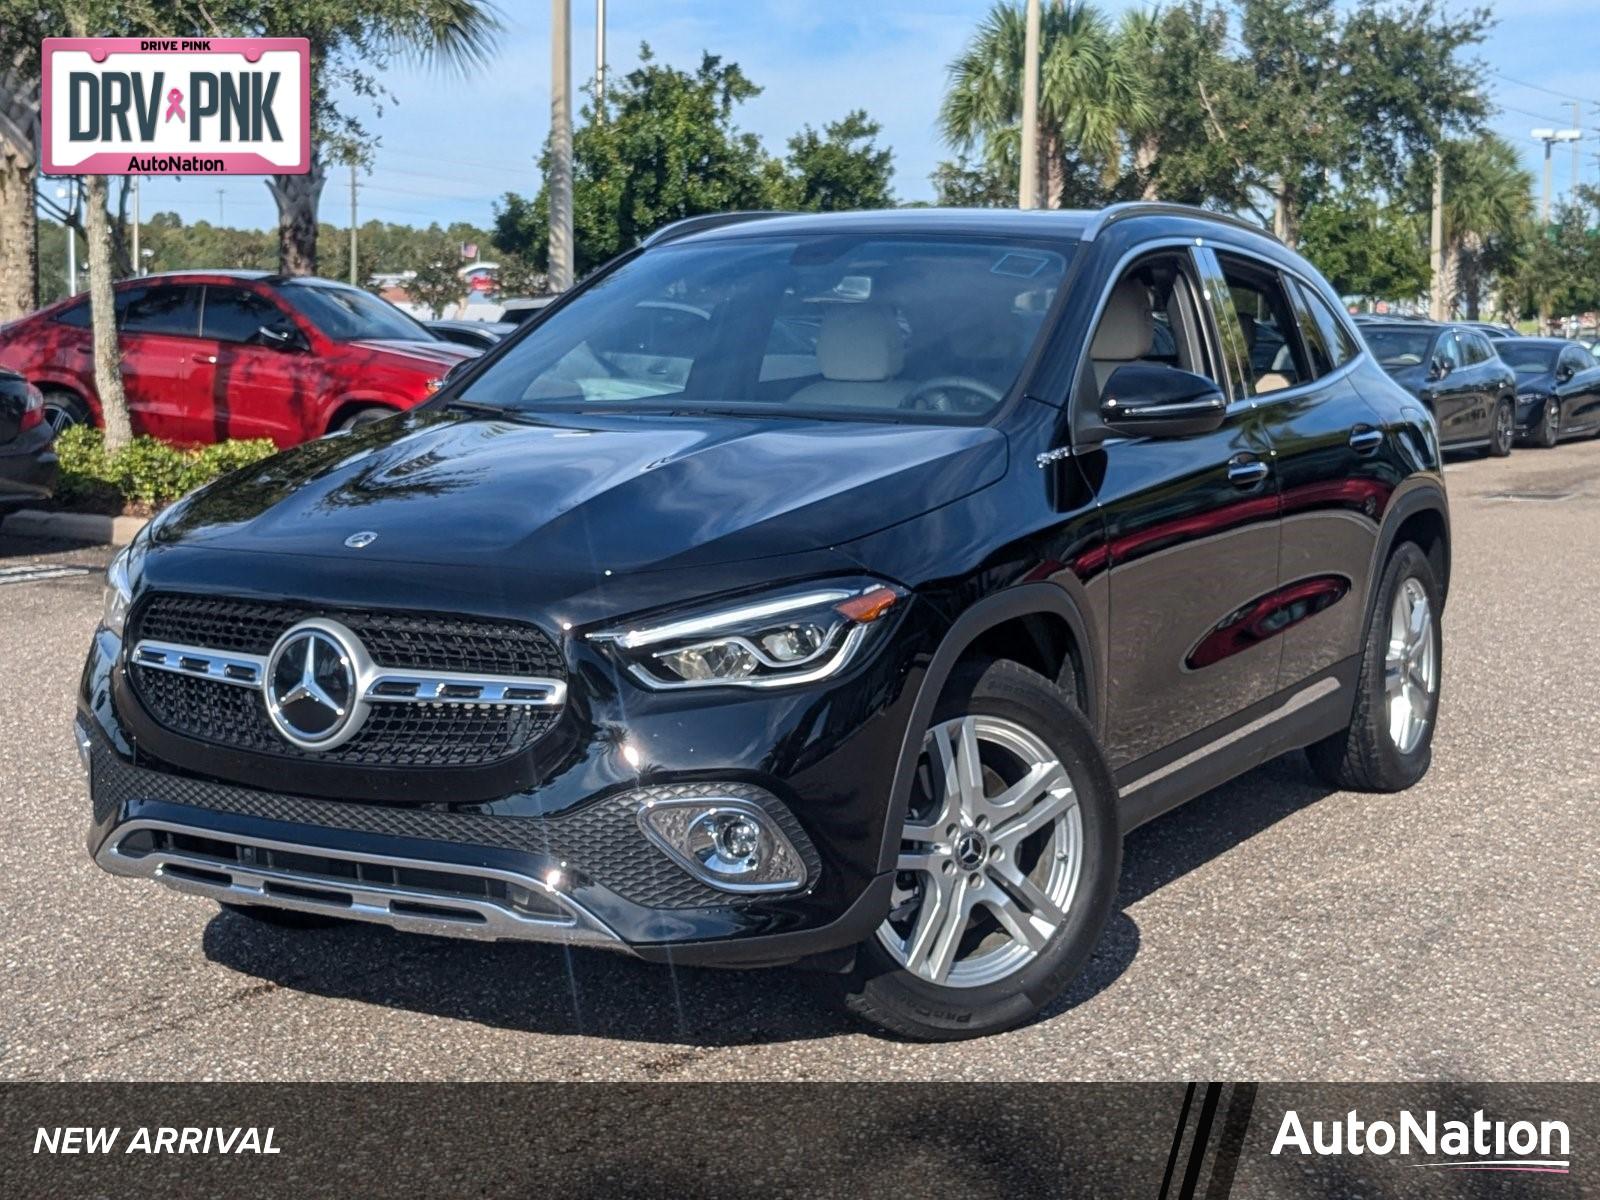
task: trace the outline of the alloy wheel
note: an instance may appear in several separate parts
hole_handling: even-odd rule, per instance
[[[1553,447],[1559,441],[1559,434],[1561,415],[1559,402],[1552,398],[1547,404],[1544,418],[1543,439],[1545,445]]]
[[[1498,448],[1502,454],[1507,453],[1511,449],[1514,437],[1514,414],[1512,408],[1509,404],[1501,404],[1497,410],[1495,435]]]
[[[1431,719],[1432,700],[1437,690],[1439,677],[1437,643],[1431,606],[1422,583],[1413,577],[1407,577],[1397,591],[1392,605],[1390,637],[1385,658],[1385,685],[1389,737],[1401,754],[1411,754],[1421,741]]]
[[[1082,873],[1084,839],[1082,818],[1073,786],[1059,759],[1035,733],[1012,721],[980,713],[935,724],[926,736],[910,811],[904,828],[891,913],[878,930],[878,939],[896,961],[924,981],[952,987],[975,987],[1005,979],[1035,959],[1066,920]]]
[[[67,429],[77,424],[79,420],[69,407],[47,400],[43,407],[43,418],[54,434],[58,436]]]

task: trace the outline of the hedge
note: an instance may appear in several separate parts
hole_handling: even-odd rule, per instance
[[[117,512],[130,508],[156,510],[222,475],[268,457],[278,451],[270,439],[229,441],[198,447],[180,447],[143,435],[113,454],[106,451],[102,431],[86,426],[74,426],[62,432],[54,443],[61,468],[56,497],[64,507]]]

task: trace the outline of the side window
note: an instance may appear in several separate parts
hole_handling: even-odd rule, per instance
[[[1129,268],[1110,291],[1090,345],[1089,361],[1092,371],[1095,404],[1117,368],[1133,363],[1179,369],[1225,382],[1207,360],[1204,337],[1201,332],[1200,308],[1185,252],[1154,254]]]
[[[157,334],[196,336],[198,329],[198,310],[197,295],[199,288],[191,286],[154,286],[142,290],[134,289],[124,294],[129,297],[126,306],[118,304],[118,323],[122,333]]]
[[[79,302],[64,310],[55,318],[58,323],[78,328],[88,328],[91,324],[91,312],[89,299],[85,296]]]
[[[207,286],[201,318],[201,336],[223,341],[243,343],[259,342],[259,328],[284,318],[284,314],[266,298],[242,288]]]
[[[1302,341],[1305,347],[1312,378],[1319,378],[1332,372],[1335,366],[1334,358],[1323,326],[1317,322],[1303,289],[1296,286],[1292,288],[1294,294],[1296,315]]]
[[[1488,343],[1487,339],[1480,334],[1474,333],[1468,333],[1463,336],[1465,344],[1465,359],[1468,365],[1475,365],[1487,362],[1493,357],[1493,352]]]
[[[1575,368],[1580,371],[1590,369],[1598,365],[1595,357],[1587,350],[1580,347],[1574,349],[1570,352],[1573,356]]]
[[[1246,348],[1247,381],[1252,395],[1262,395],[1294,386],[1313,375],[1298,341],[1296,318],[1280,275],[1269,267],[1219,253],[1218,260],[1221,265]]]
[[[1322,344],[1327,352],[1331,368],[1336,369],[1357,355],[1357,344],[1344,321],[1339,317],[1334,312],[1314,289],[1304,284],[1298,284],[1296,289],[1309,311],[1312,321],[1320,332]]]

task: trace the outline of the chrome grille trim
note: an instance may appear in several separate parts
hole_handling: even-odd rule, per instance
[[[263,905],[380,924],[404,931],[484,941],[514,940],[627,949],[618,936],[583,905],[545,879],[495,869],[340,850],[239,835],[165,821],[138,819],[119,825],[94,857],[97,864],[112,874],[154,880],[175,890],[226,903]],[[530,915],[493,899],[259,865],[164,847],[131,854],[122,850],[130,838],[142,832],[176,834],[240,848],[263,849],[345,863],[458,876],[471,881],[493,881],[523,889],[560,909],[562,917]]]
[[[375,703],[454,704],[545,707],[560,707],[566,702],[566,682],[547,678],[396,669],[364,664],[359,693],[364,700]],[[135,645],[129,660],[140,666],[257,689],[264,689],[267,657],[235,653],[222,653],[206,648],[143,639]]]

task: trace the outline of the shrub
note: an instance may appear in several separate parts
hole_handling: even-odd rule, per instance
[[[55,442],[60,465],[58,499],[68,507],[117,512],[128,506],[158,509],[220,476],[275,454],[277,447],[268,439],[224,442],[200,447],[180,447],[143,435],[113,454],[106,450],[101,431],[85,426],[75,426],[63,432]]]

